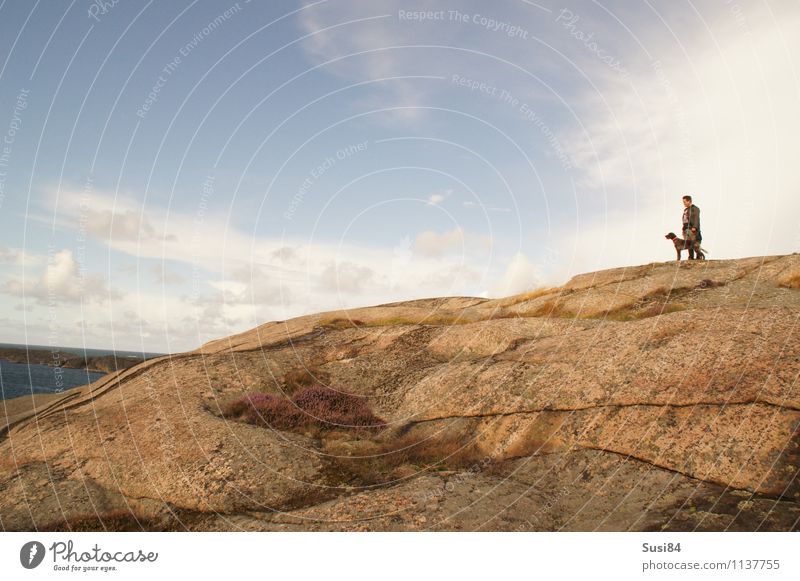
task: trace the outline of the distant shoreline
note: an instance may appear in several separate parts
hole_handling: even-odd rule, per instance
[[[51,367],[59,367],[75,369],[83,369],[87,371],[102,373],[111,373],[131,367],[148,359],[159,356],[154,354],[136,355],[118,355],[112,354],[85,356],[63,350],[57,347],[48,350],[42,349],[34,349],[22,347],[0,347],[0,361],[7,361],[11,363],[36,364]]]

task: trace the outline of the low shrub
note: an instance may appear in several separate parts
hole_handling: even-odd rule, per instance
[[[223,415],[228,418],[282,430],[299,430],[312,427],[324,430],[344,429],[355,430],[377,430],[385,426],[384,422],[373,414],[365,400],[358,396],[320,385],[300,389],[291,399],[271,394],[250,394],[229,403],[223,409]]]
[[[298,429],[310,423],[308,418],[287,399],[273,394],[251,394],[232,403],[231,408],[234,413],[228,416],[237,419],[256,425],[264,425],[275,429],[286,430]],[[243,412],[236,413],[243,408]]]
[[[313,420],[325,425],[321,427],[342,428],[376,428],[383,425],[383,421],[373,415],[367,403],[364,398],[328,387],[316,385],[298,392],[292,399],[293,404]]]
[[[222,406],[222,412],[223,416],[231,418],[239,418],[251,408],[250,396],[245,396],[230,402]]]

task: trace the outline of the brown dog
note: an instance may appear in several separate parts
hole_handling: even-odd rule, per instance
[[[665,237],[673,242],[677,253],[677,260],[681,261],[681,252],[684,250],[688,250],[690,255],[691,260],[692,256],[695,252],[698,260],[705,260],[705,254],[706,250],[702,248],[699,242],[695,241],[689,241],[679,238],[673,232],[669,232]]]

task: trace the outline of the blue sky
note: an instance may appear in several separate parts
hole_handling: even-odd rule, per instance
[[[433,296],[505,296],[538,286],[557,284],[580,272],[673,259],[665,232],[680,230],[681,195],[691,192],[702,211],[704,244],[715,259],[795,252],[800,242],[800,170],[796,162],[800,89],[800,5],[795,0],[670,2],[574,1],[431,2],[326,0],[314,2],[5,1],[0,6],[0,342],[10,342],[176,352],[268,322],[314,312]]]

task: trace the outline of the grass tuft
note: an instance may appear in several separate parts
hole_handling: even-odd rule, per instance
[[[521,313],[522,316],[531,317],[549,317],[572,318],[576,318],[577,314],[564,308],[563,304],[556,299],[551,299],[542,303],[532,310]]]
[[[319,322],[319,326],[336,329],[343,329],[356,328],[365,326],[364,322],[356,319],[351,319],[344,317],[331,317],[323,319]]]
[[[800,289],[800,270],[793,270],[779,279],[778,284],[780,287],[794,289]]]
[[[559,292],[561,289],[557,287],[542,287],[544,288],[535,289],[522,294],[516,295],[499,300],[497,304],[501,307],[505,307],[512,306],[517,304],[535,299],[540,297]]]
[[[305,388],[320,384],[328,385],[330,381],[330,377],[328,373],[315,367],[301,367],[288,371],[284,376],[284,392],[291,395]]]
[[[397,470],[403,467],[410,467],[416,472],[428,471],[459,470],[468,467],[479,470],[487,464],[485,455],[479,454],[475,444],[455,435],[422,436],[417,434],[407,433],[392,440],[378,444],[366,454],[349,457],[338,457],[335,466],[338,480],[365,486],[384,484],[395,481],[398,476]]]
[[[638,320],[648,318],[659,316],[665,314],[682,311],[688,308],[684,303],[671,303],[664,301],[654,301],[640,306],[632,305],[608,312],[604,315],[607,319],[621,322]]]

